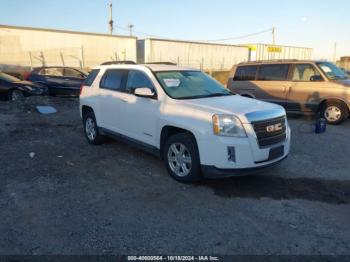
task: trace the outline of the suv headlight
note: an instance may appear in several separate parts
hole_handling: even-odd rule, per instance
[[[214,134],[221,136],[242,137],[247,137],[246,133],[242,124],[238,118],[232,115],[214,115],[213,118],[213,126]]]

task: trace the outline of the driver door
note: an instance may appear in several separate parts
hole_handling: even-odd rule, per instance
[[[324,80],[317,68],[313,65],[308,63],[298,64],[293,65],[291,76],[292,85],[288,93],[288,99],[291,111],[303,111],[305,112],[316,111],[321,100],[321,96],[322,88],[325,84]]]
[[[159,142],[157,138],[157,132],[158,122],[160,115],[160,103],[156,97],[152,98],[137,97],[133,94],[136,88],[145,87],[149,88],[156,94],[155,88],[151,80],[145,72],[138,70],[129,70],[125,91],[122,95],[123,107],[124,107],[120,122],[123,133],[127,136],[142,142],[153,146],[157,146]]]

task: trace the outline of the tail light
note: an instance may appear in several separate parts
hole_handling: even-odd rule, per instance
[[[29,71],[27,71],[23,73],[23,78],[24,80],[28,80],[31,74],[31,72]]]

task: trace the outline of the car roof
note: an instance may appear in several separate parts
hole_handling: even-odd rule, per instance
[[[280,64],[291,63],[289,64],[298,63],[315,63],[322,62],[326,62],[328,61],[310,60],[306,60],[288,59],[283,59],[279,60],[263,60],[259,61],[243,62],[238,64],[238,66],[247,65],[251,65],[268,64]]]
[[[93,68],[96,69],[142,69],[147,68],[155,72],[175,71],[199,71],[201,70],[187,67],[183,67],[175,65],[161,64],[134,64],[136,65],[130,64],[116,64],[112,65],[103,65]]]

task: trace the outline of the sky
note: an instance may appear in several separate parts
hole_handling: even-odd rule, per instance
[[[314,59],[333,59],[335,49],[337,58],[341,56],[350,56],[350,0],[295,0],[291,1],[281,0],[251,0],[247,1],[237,0],[126,0],[113,0],[115,28],[115,34],[128,34],[127,27],[130,23],[134,25],[135,35],[144,38],[148,36],[154,36],[174,39],[202,41],[231,38],[249,35],[276,27],[276,44],[309,47],[314,49]],[[108,23],[109,17],[108,4],[112,1],[108,0],[37,0],[33,1],[23,0],[0,0],[0,24],[69,30],[100,33],[108,33]],[[220,43],[244,44],[251,43],[272,43],[272,35],[270,31],[261,34],[225,41]]]

